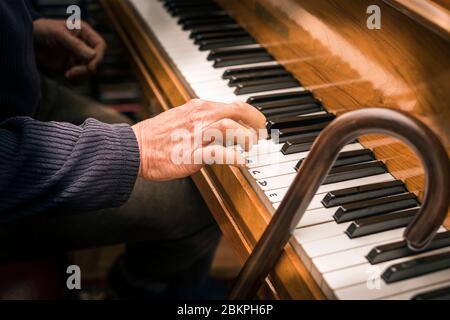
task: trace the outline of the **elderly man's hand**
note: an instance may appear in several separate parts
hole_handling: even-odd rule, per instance
[[[94,72],[104,56],[106,48],[106,43],[102,37],[86,23],[82,21],[80,30],[68,30],[65,20],[60,20],[46,19],[42,18],[34,21],[34,36],[37,60],[40,67],[47,71],[64,73],[67,78],[75,78],[82,77]]]
[[[248,104],[241,102],[230,104],[217,103],[194,99],[182,106],[172,109],[153,118],[137,124],[133,127],[139,145],[141,162],[139,173],[141,177],[152,180],[167,180],[180,178],[188,176],[198,171],[206,164],[224,164],[235,165],[244,164],[244,160],[239,152],[227,146],[238,144],[248,151],[261,135],[266,135],[265,124],[266,120],[264,115]]]

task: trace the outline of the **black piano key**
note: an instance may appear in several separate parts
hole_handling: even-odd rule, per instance
[[[228,84],[230,87],[235,86],[241,83],[245,83],[251,81],[255,81],[265,79],[277,79],[281,77],[287,77],[294,78],[289,72],[284,69],[280,68],[275,68],[277,69],[273,69],[258,71],[251,73],[247,73],[238,75],[234,75],[229,78]]]
[[[218,39],[202,40],[198,43],[200,51],[213,50],[213,49],[222,48],[232,47],[240,45],[246,45],[255,44],[256,42],[253,38],[248,36],[243,36],[245,37],[235,37],[228,39]]]
[[[293,116],[306,115],[325,111],[323,107],[320,103],[310,103],[312,104],[296,105],[265,109],[261,109],[258,107],[255,108],[265,115],[268,120],[270,120],[275,117],[284,116]]]
[[[220,58],[215,59],[215,61],[213,65],[214,68],[220,68],[224,67],[240,65],[253,63],[273,61],[273,57],[269,54],[265,53],[261,53],[259,54],[247,54],[239,56],[222,57]]]
[[[231,30],[242,29],[238,24],[234,23],[230,24],[229,24],[217,26],[204,26],[190,29],[190,37],[193,38],[198,34],[202,34],[214,32],[221,32],[227,30]]]
[[[228,79],[232,79],[236,76],[236,80],[247,77],[254,77],[262,75],[268,74],[289,73],[282,65],[270,65],[268,66],[250,67],[230,69],[226,70],[221,77],[226,80]]]
[[[213,27],[217,28],[229,26],[234,24],[234,22],[232,21],[217,21],[216,23],[212,23],[196,24],[190,23],[192,24],[189,24],[185,25],[181,28],[185,31],[200,30],[198,29],[209,27]]]
[[[315,124],[324,123],[328,123],[336,118],[335,114],[327,113],[325,114],[314,115],[306,116],[288,116],[286,117],[282,116],[272,119],[267,122],[266,126],[268,130],[288,128],[305,126]]]
[[[248,35],[248,33],[242,28],[236,25],[236,26],[227,27],[222,30],[215,30],[195,31],[191,31],[189,37],[195,41],[207,39],[216,38],[222,34],[224,35],[227,34],[233,34],[244,35],[244,34]]]
[[[272,109],[277,108],[281,108],[289,106],[294,106],[305,105],[316,104],[321,105],[320,101],[316,99],[311,95],[312,96],[307,96],[295,98],[290,98],[279,100],[266,102],[254,103],[253,105],[258,108],[258,110]]]
[[[436,254],[430,256],[424,257],[419,258],[401,263],[395,264],[389,267],[383,272],[381,276],[386,283],[392,283],[408,279],[443,270],[450,268],[450,252],[446,252],[442,253]]]
[[[264,47],[253,47],[251,48],[229,49],[228,48],[224,49],[216,49],[211,51],[207,57],[207,60],[212,61],[213,61],[219,58],[223,58],[241,56],[253,54],[264,54],[262,55],[268,54]]]
[[[169,8],[171,8],[179,6],[184,6],[201,5],[205,6],[210,5],[218,5],[212,1],[205,0],[199,1],[189,1],[185,0],[187,1],[163,1],[164,7]]]
[[[200,11],[185,11],[187,12],[182,12],[177,14],[176,17],[178,20],[183,19],[190,19],[201,18],[205,17],[205,13]],[[208,13],[207,17],[208,16],[230,16],[223,9],[217,8],[212,12]]]
[[[364,149],[360,150],[353,150],[351,151],[341,152],[333,165],[333,167],[339,167],[349,165],[366,162],[372,161],[376,160],[374,155],[372,151],[368,149]]]
[[[183,4],[179,3],[179,4],[172,3],[165,6],[166,10],[173,16],[176,17],[181,14],[191,13],[196,14],[203,14],[205,17],[211,14],[215,14],[218,12],[224,12],[223,8],[220,8],[216,3],[210,2],[212,3],[187,3]]]
[[[216,24],[225,22],[228,23],[233,23],[237,22],[234,19],[227,15],[220,14],[216,14],[214,15],[210,15],[201,17],[201,16],[186,18],[186,17],[178,19],[178,23],[183,27],[193,27],[207,25],[216,25]]]
[[[182,24],[182,29],[185,30],[192,30],[192,29],[204,26],[210,26],[227,25],[231,24],[235,22],[232,18],[219,18],[215,19],[207,19],[200,21],[198,21],[186,22]]]
[[[188,8],[172,9],[167,11],[174,17],[186,16],[189,15],[196,14],[205,16],[217,14],[218,14],[224,11],[223,10],[219,8],[210,7],[206,7],[204,8],[200,8],[196,9],[192,8]]]
[[[292,88],[297,87],[301,87],[299,82],[294,78],[290,76],[285,77],[280,77],[258,80],[250,81],[239,83],[236,87],[234,93],[237,95],[247,94],[274,90]]]
[[[323,184],[326,184],[338,182],[370,176],[380,174],[386,173],[387,171],[385,164],[381,161],[376,161],[372,162],[351,165],[334,168],[331,169],[328,175]]]
[[[183,5],[190,5],[194,4],[198,5],[202,4],[203,5],[207,5],[213,3],[215,3],[210,0],[169,0],[165,1],[161,1],[164,3],[164,6]]]
[[[278,131],[277,143],[284,143],[290,140],[301,138],[312,137],[317,137],[320,133],[329,123],[318,123],[320,124],[315,124],[297,127],[290,128],[276,129],[275,132]],[[269,135],[273,140],[274,136],[274,131],[268,130]]]
[[[180,3],[203,3],[205,2],[210,3],[214,0],[157,0],[164,3],[171,3],[175,4]]]
[[[212,14],[207,16],[200,14],[186,14],[182,16],[178,17],[177,23],[181,25],[187,22],[197,21],[201,21],[207,19],[219,18],[223,18],[224,17],[229,18],[228,14],[224,12],[220,12],[218,13]]]
[[[286,93],[281,93],[271,94],[261,95],[255,96],[248,98],[247,103],[253,105],[259,105],[262,103],[271,102],[288,99],[293,98],[298,98],[302,97],[313,96],[312,92],[308,91],[309,90],[305,90],[303,91],[292,92]]]
[[[198,34],[193,37],[194,39],[194,43],[197,44],[201,41],[204,40],[222,39],[226,39],[236,37],[241,37],[245,36],[249,37],[250,36],[245,30],[241,29],[240,30],[224,31],[217,32],[203,33]]]
[[[406,227],[413,219],[419,210],[419,208],[413,208],[404,210],[376,216],[359,219],[355,221],[349,226],[345,232],[351,239],[355,238],[369,235],[398,228]]]
[[[354,187],[339,190],[331,191],[327,193],[321,203],[327,208],[331,207],[338,206],[349,203],[367,200],[396,194],[405,193],[408,191],[406,187],[402,181],[398,180],[391,181],[378,183]]]
[[[311,147],[317,137],[318,136],[308,136],[310,137],[306,137],[294,139],[289,140],[284,143],[281,149],[281,152],[285,155],[302,152],[308,151]],[[297,171],[297,166],[296,169]]]
[[[354,164],[366,162],[375,160],[375,157],[372,151],[368,149],[363,149],[361,150],[355,150],[351,151],[341,152],[333,165],[333,167],[337,167]],[[303,161],[303,159],[302,159],[296,164],[295,169],[298,171]]]
[[[408,248],[406,241],[403,240],[395,242],[374,247],[368,254],[366,257],[367,259],[372,265],[388,261],[405,257],[417,254],[417,251],[413,251]],[[450,231],[443,232],[437,233],[435,237],[429,245],[423,250],[420,251],[425,252],[445,247],[450,246]]]
[[[412,300],[450,300],[450,286],[446,286],[448,287],[445,287],[421,293],[418,294],[413,297]]]
[[[339,207],[333,217],[337,223],[341,223],[376,215],[419,206],[419,203],[414,193],[406,193],[375,199],[346,204]]]

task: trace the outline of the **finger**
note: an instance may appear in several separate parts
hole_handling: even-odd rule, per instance
[[[103,59],[106,51],[107,46],[105,42],[103,42],[99,44],[93,49],[96,51],[96,55],[95,56],[90,62],[88,65],[89,68],[91,72],[97,71],[96,70],[97,68],[100,63]]]
[[[68,32],[62,37],[61,38],[61,42],[64,47],[80,59],[85,61],[89,61],[95,57],[96,53],[96,52],[93,48],[89,47],[86,43],[69,32]]]
[[[82,31],[79,36],[82,39],[94,49],[96,53],[94,58],[90,62],[88,66],[91,71],[95,71],[98,65],[103,59],[106,51],[107,45],[104,39],[87,23],[82,23]]]
[[[66,70],[65,77],[69,79],[70,79],[82,77],[87,75],[90,73],[88,67],[85,65],[78,65],[71,67],[67,72]]]
[[[229,119],[222,119],[204,128],[202,135],[204,144],[214,143],[228,146],[233,145],[240,145],[245,151],[249,151],[253,145],[257,142],[257,136],[256,131],[241,124],[233,120]]]
[[[227,148],[223,146],[217,145],[209,145],[204,147],[196,149],[194,152],[194,159],[201,159],[201,163],[206,165],[219,164],[223,164],[237,166],[241,166],[245,165],[245,160],[240,153],[232,148]]]
[[[217,105],[212,112],[214,112],[215,122],[223,118],[228,118],[238,122],[241,122],[246,125],[257,131],[265,128],[266,120],[265,116],[255,108],[244,102],[239,101],[234,103],[223,106]]]
[[[265,125],[265,127],[256,131],[257,137],[257,139],[262,140],[266,140],[268,137],[269,136],[268,131]],[[242,125],[252,130],[255,130],[252,128],[248,125],[242,122],[241,123]]]

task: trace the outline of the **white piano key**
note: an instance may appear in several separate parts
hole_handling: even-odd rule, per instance
[[[220,83],[218,82],[214,82],[216,83],[207,83],[195,84],[191,85],[192,89],[196,92],[197,96],[202,97],[206,95],[215,95],[220,96],[228,94],[233,94],[233,93],[235,89],[227,86],[224,82]]]
[[[313,267],[317,273],[323,274],[337,270],[346,268],[367,263],[366,255],[374,248],[374,244],[370,244],[358,248],[345,251],[341,251],[336,253],[318,257],[313,259]],[[402,237],[398,237],[393,239],[382,242],[377,245],[399,241],[403,239]]]
[[[267,191],[264,192],[266,196],[270,201],[273,204],[281,202],[285,195],[286,195],[287,191],[290,188],[282,188],[278,189],[275,189]]]
[[[396,229],[379,233],[359,238],[351,239],[346,235],[337,236],[329,238],[311,242],[306,243],[302,245],[302,248],[310,258],[321,256],[364,246],[370,244],[375,244],[386,240],[395,239],[402,236],[404,228]],[[297,234],[298,230],[294,231],[294,235],[297,239]]]
[[[313,241],[321,240],[327,238],[344,234],[345,231],[351,223],[351,222],[346,223],[338,224],[334,222],[330,222],[303,228],[296,230],[296,240],[301,244]],[[306,215],[312,213],[308,212],[304,214]]]
[[[248,162],[248,167],[252,168],[271,165],[278,165],[283,162],[293,161],[294,160],[298,160],[306,158],[309,153],[309,151],[285,155],[281,151],[277,153],[265,154],[247,158]],[[359,143],[355,143],[344,146],[341,152],[349,151],[360,150],[365,148]]]
[[[362,185],[374,183],[383,182],[394,180],[394,177],[388,173],[377,175],[367,177],[350,180],[334,183],[324,185],[320,186],[316,194],[328,192]],[[264,191],[289,187],[295,178],[296,174],[290,174],[277,177],[274,177],[257,181],[260,188]]]
[[[368,263],[328,273],[323,275],[323,286],[330,290],[337,290],[341,288],[355,285],[362,283],[367,282],[368,278],[368,270],[377,270],[377,278],[384,282],[381,278],[381,274],[390,266],[395,264],[404,262],[431,255],[450,251],[450,247],[432,251],[408,257],[405,257],[385,262],[375,265]]]
[[[322,224],[328,222],[334,221],[334,220],[333,216],[339,207],[334,207],[332,208],[322,208],[310,210],[306,211],[304,215],[297,226],[297,228],[302,228],[315,225]]]
[[[302,87],[301,87],[296,88],[282,89],[277,90],[267,91],[258,93],[246,94],[237,96],[233,94],[234,95],[217,96],[214,94],[209,94],[202,97],[201,98],[209,100],[216,100],[220,102],[227,103],[231,103],[235,101],[241,101],[245,102],[251,97],[260,95],[271,94],[285,93],[294,92],[301,92],[306,90]]]
[[[390,296],[413,290],[418,288],[422,288],[427,286],[441,283],[450,280],[450,269],[446,269],[438,272],[435,272],[417,277],[389,284],[387,284],[381,279],[377,282],[376,274],[370,281],[371,284],[378,283],[380,288],[376,288],[369,289],[367,281],[356,285],[343,288],[334,291],[334,295],[336,298],[345,300],[352,299],[366,300],[371,299],[380,299],[384,297]]]
[[[308,262],[311,267],[311,273],[314,279],[320,284],[322,280],[322,275],[334,271],[348,268],[359,265],[367,264],[368,262],[366,256],[374,246],[372,243],[368,245],[344,251],[340,251],[336,253],[321,256],[311,259],[313,260]],[[400,241],[404,238],[400,235],[399,237],[377,243],[377,246],[393,242]],[[328,232],[330,234],[338,232],[342,229],[336,227],[336,231],[333,231],[333,227],[331,225]],[[443,232],[442,228],[439,232]]]
[[[387,296],[382,298],[384,300],[410,300],[417,295],[431,291],[442,289],[447,287],[450,286],[450,281],[444,281],[446,282],[436,284],[434,285],[430,285],[405,292],[399,294]]]
[[[378,277],[381,277],[381,275],[389,266],[407,261],[413,260],[418,258],[430,256],[431,255],[450,251],[450,247],[440,249],[422,253],[413,256],[405,257],[372,265],[369,262],[340,270],[324,273],[323,276],[324,285],[326,285],[328,289],[333,290],[358,284],[367,281],[367,270],[370,269],[374,270],[375,269],[379,272]]]
[[[278,166],[284,162],[300,161],[298,160],[306,158],[309,153],[309,151],[293,154],[285,155],[279,151],[268,154],[259,154],[255,156],[248,157],[246,166],[250,169],[264,167],[271,165]]]
[[[281,202],[285,195],[288,189],[289,188],[282,188],[280,189],[270,190],[265,192],[266,197],[270,200],[271,203],[276,203]],[[320,194],[316,194],[313,198],[311,202],[308,207],[308,210],[314,209],[323,208],[323,206],[321,202],[325,196],[325,195],[326,194],[322,193]]]
[[[296,173],[295,167],[298,162],[298,160],[293,160],[295,161],[283,162],[275,165],[258,167],[250,169],[248,170],[251,174],[256,180],[263,179],[275,176],[283,175],[287,174]]]
[[[283,144],[278,144],[274,143],[274,141],[270,139],[266,139],[262,140],[259,140],[257,144],[252,147],[244,156],[246,159],[264,154],[272,153],[280,151]]]
[[[233,66],[214,68],[212,61],[206,61],[199,66],[191,65],[184,67],[185,72],[184,76],[194,79],[194,83],[198,82],[202,82],[221,79],[223,74],[227,70],[231,70],[241,68],[253,67],[264,66],[277,65],[278,63],[272,61],[266,62],[261,62],[249,64]],[[203,68],[206,64],[209,68]]]
[[[364,300],[381,299],[385,297],[410,291],[411,289],[422,288],[431,285],[442,283],[446,281],[450,278],[450,269],[449,269],[429,274],[391,284],[387,284],[383,281],[379,281],[380,285],[380,288],[369,289],[367,283],[363,283],[346,288],[339,289],[334,292],[334,296],[338,299],[345,300]]]

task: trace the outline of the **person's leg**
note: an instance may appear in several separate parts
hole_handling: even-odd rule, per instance
[[[125,123],[132,124],[131,120],[125,116],[115,111],[110,109],[95,101],[77,94],[73,92],[69,89],[44,76],[41,76],[41,101],[39,113],[37,119],[44,121],[54,121],[67,122],[79,125],[83,123],[88,118],[93,118],[106,123]]]
[[[27,255],[53,253],[66,250],[108,245],[126,242],[127,248],[120,265],[128,280],[135,285],[151,286],[155,283],[175,284],[183,286],[193,285],[207,274],[213,253],[220,237],[220,232],[204,203],[199,201],[200,195],[189,178],[168,182],[158,183],[142,180],[138,180],[130,199],[123,207],[87,213],[54,212],[50,214],[12,223],[0,225],[0,259],[16,254]]]

